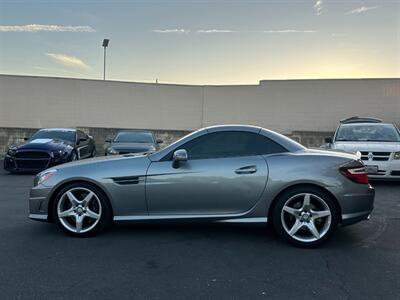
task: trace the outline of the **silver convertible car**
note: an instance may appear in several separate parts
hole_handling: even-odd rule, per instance
[[[368,218],[373,208],[374,190],[369,184],[363,163],[355,155],[326,151],[311,150],[282,135],[260,127],[237,125],[227,125],[204,128],[190,134],[158,152],[91,159],[79,162],[68,163],[42,172],[36,176],[30,194],[30,218],[57,223],[65,232],[75,236],[89,236],[106,228],[111,222],[132,221],[199,221],[233,223],[260,223],[271,222],[275,230],[280,236],[298,246],[311,247],[319,245],[331,236],[338,224],[348,225]]]

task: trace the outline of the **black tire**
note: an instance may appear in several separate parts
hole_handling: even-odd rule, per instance
[[[333,234],[337,228],[338,220],[338,212],[334,200],[331,195],[322,189],[310,186],[303,187],[297,187],[288,190],[282,193],[274,204],[272,214],[272,221],[275,232],[282,238],[287,241],[296,246],[306,248],[314,248],[326,242]],[[314,241],[301,241],[290,235],[284,227],[282,219],[282,211],[286,203],[291,199],[296,200],[296,195],[311,194],[317,196],[313,199],[322,199],[329,208],[330,212],[330,225],[325,228],[327,228],[323,236]],[[304,226],[300,228],[303,231],[308,228]],[[293,217],[294,221],[297,218]],[[327,219],[322,219],[322,222]],[[328,224],[329,222],[324,221]]]
[[[63,231],[69,235],[76,237],[87,237],[92,236],[99,233],[103,231],[109,226],[112,221],[113,214],[112,213],[112,208],[108,199],[104,192],[96,186],[90,183],[84,182],[77,182],[68,184],[61,189],[56,195],[51,207],[55,222]],[[96,225],[91,229],[89,231],[77,233],[70,230],[63,225],[58,215],[57,211],[57,207],[63,196],[66,192],[75,188],[81,188],[89,190],[94,193],[97,198],[101,204],[101,212],[100,217]]]

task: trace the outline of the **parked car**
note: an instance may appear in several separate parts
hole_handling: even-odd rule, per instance
[[[105,155],[113,155],[134,153],[149,152],[155,152],[159,144],[163,142],[162,140],[156,138],[152,132],[146,131],[123,130],[118,132],[111,140],[106,140],[106,142],[110,144],[106,148]]]
[[[400,130],[393,124],[383,123],[381,119],[370,118],[352,117],[341,121],[332,139],[327,137],[325,141],[330,149],[344,151],[354,153],[359,152],[368,172],[370,178],[375,179],[400,179]]]
[[[4,169],[11,172],[39,172],[50,167],[64,163],[89,157],[94,157],[96,153],[95,143],[92,137],[79,130],[74,129],[56,128],[50,129],[41,129],[34,134],[29,138],[24,139],[26,142],[20,145],[13,145],[9,147],[4,160]]]
[[[354,155],[329,151],[311,150],[284,136],[269,130],[258,127],[240,125],[208,127],[197,131],[155,153],[140,155],[108,157],[101,159],[71,163],[47,170],[37,175],[30,193],[30,218],[57,223],[64,231],[74,236],[88,236],[99,232],[113,221],[199,221],[233,223],[260,223],[271,222],[279,235],[298,246],[311,247],[319,245],[331,236],[338,224],[348,225],[368,218],[373,208],[374,190],[368,183],[368,177],[361,161]]]

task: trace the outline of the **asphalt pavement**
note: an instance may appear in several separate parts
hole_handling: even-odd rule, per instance
[[[213,299],[400,299],[400,183],[375,183],[376,195],[375,210],[371,219],[349,227],[339,228],[333,238],[318,249],[299,249],[281,241],[267,226],[229,225],[128,224],[114,226],[99,236],[83,239],[66,236],[55,225],[28,220],[28,195],[32,182],[33,175],[10,175],[0,170],[0,299]]]

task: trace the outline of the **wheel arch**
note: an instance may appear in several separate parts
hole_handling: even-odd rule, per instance
[[[48,213],[48,221],[51,222],[55,222],[53,211],[52,207],[54,204],[55,199],[59,192],[66,186],[70,184],[77,183],[83,183],[95,186],[99,191],[103,193],[103,195],[107,201],[108,201],[111,208],[111,215],[114,216],[112,201],[110,201],[110,197],[109,195],[102,186],[97,183],[90,180],[82,179],[73,179],[63,182],[52,191],[49,197],[48,205],[47,209]]]
[[[342,221],[342,215],[341,208],[339,202],[332,192],[331,192],[327,189],[324,187],[317,184],[311,183],[298,183],[286,187],[281,190],[273,199],[270,204],[268,210],[268,220],[272,220],[272,216],[274,208],[278,200],[281,196],[284,193],[296,188],[306,188],[308,187],[315,188],[323,192],[328,194],[330,196],[334,203],[338,213],[338,222],[341,223]]]
[[[72,152],[69,154],[69,161],[72,161],[72,157],[74,153],[76,156],[77,161],[79,158],[78,152],[76,148],[74,148],[70,151]]]

